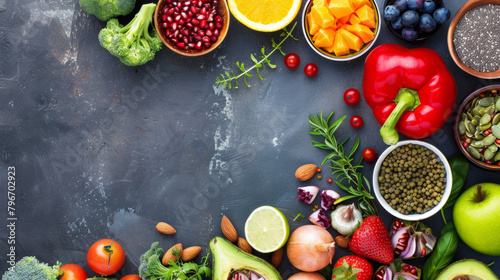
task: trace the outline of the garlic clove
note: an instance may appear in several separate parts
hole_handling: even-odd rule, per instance
[[[351,235],[359,226],[363,220],[362,214],[359,210],[355,208],[354,204],[349,205],[338,205],[336,209],[331,214],[331,219],[332,227],[338,231],[342,235]]]

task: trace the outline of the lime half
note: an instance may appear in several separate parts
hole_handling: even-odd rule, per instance
[[[271,206],[262,206],[255,209],[246,220],[245,227],[245,234],[247,242],[257,251],[264,253],[268,253],[276,251],[286,244],[290,231],[288,222],[284,214],[276,208]]]

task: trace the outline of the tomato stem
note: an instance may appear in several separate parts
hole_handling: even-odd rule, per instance
[[[111,258],[112,253],[113,255],[113,250],[111,250],[112,247],[114,243],[114,240],[111,241],[113,242],[109,245],[104,246],[104,250],[109,253],[108,260],[107,270],[110,266]]]
[[[382,137],[384,142],[388,145],[394,145],[398,143],[399,137],[398,133],[395,129],[396,124],[404,112],[408,110],[412,111],[421,104],[418,95],[418,91],[406,88],[401,88],[395,100],[396,106],[393,110],[380,129],[380,133]]]

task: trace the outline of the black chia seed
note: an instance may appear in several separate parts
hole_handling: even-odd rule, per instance
[[[463,17],[458,22],[454,32],[453,41],[456,52],[463,63],[470,68],[480,72],[492,72],[500,69],[500,5],[490,4],[485,5],[481,5],[472,9],[465,13]]]

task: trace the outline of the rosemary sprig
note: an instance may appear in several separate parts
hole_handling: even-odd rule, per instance
[[[271,63],[269,57],[277,50],[284,56],[286,55],[281,49],[282,44],[289,38],[291,38],[297,41],[299,40],[293,36],[292,32],[298,23],[296,21],[290,30],[290,31],[285,27],[279,37],[285,37],[278,43],[275,42],[274,38],[271,38],[271,41],[273,50],[266,54],[265,45],[261,49],[261,54],[258,61],[254,54],[250,54],[251,59],[254,64],[251,68],[245,69],[244,63],[236,62],[236,65],[241,72],[240,74],[236,75],[233,70],[227,71],[226,70],[224,74],[220,74],[220,77],[216,77],[216,81],[215,84],[218,85],[222,84],[224,87],[228,86],[231,90],[233,81],[235,84],[234,88],[238,88],[238,79],[242,77],[246,86],[250,87],[247,81],[247,77],[251,77],[251,74],[249,72],[255,69],[260,80],[264,79],[260,74],[260,68],[267,64],[271,69],[276,68],[276,65]]]
[[[370,193],[371,191],[370,184],[366,177],[361,174],[358,170],[362,167],[362,157],[354,164],[353,156],[359,146],[360,140],[358,136],[347,156],[344,149],[344,145],[351,137],[347,137],[343,142],[338,142],[334,134],[347,116],[344,116],[337,120],[331,125],[329,125],[330,120],[334,113],[333,111],[326,120],[322,117],[322,112],[318,115],[309,117],[310,126],[313,130],[309,132],[312,135],[324,137],[324,143],[312,140],[313,145],[318,148],[333,151],[323,159],[322,165],[329,160],[331,164],[332,174],[337,174],[335,183],[342,189],[350,194],[341,198],[336,200],[335,205],[349,199],[358,198],[358,207],[365,217],[371,215],[378,215],[377,208],[373,201],[373,197]]]

